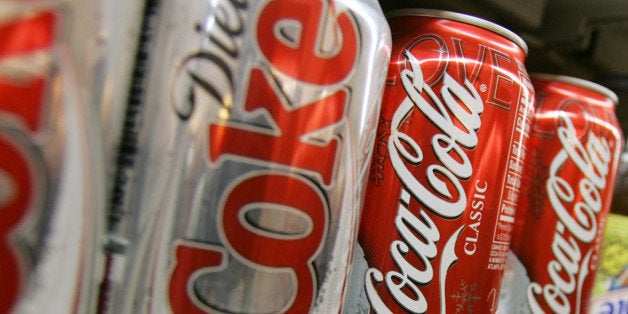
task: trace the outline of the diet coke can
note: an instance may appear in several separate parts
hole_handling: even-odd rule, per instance
[[[570,77],[551,75],[534,75],[532,81],[537,95],[536,112],[530,140],[522,191],[522,200],[518,209],[512,248],[517,258],[512,259],[518,272],[513,275],[519,290],[525,291],[518,300],[514,299],[504,313],[511,313],[516,309],[524,312],[587,313],[592,292],[596,270],[600,261],[600,251],[606,217],[610,208],[623,141],[623,135],[615,114],[615,107],[618,101],[617,96],[611,91],[594,83]]]
[[[350,311],[361,312],[372,310],[378,313],[486,313],[495,311],[501,278],[508,251],[518,198],[532,115],[534,93],[524,66],[527,48],[523,40],[508,30],[482,19],[444,11],[407,9],[390,12],[388,16],[393,38],[393,50],[385,87],[380,118],[359,233],[359,249],[355,256]]]
[[[185,1],[169,0],[157,2],[153,38],[147,68],[147,83],[133,168],[123,176],[128,189],[123,207],[110,222],[107,311],[114,313],[172,312],[177,313],[334,313],[340,310],[357,235],[358,220],[374,139],[386,70],[390,55],[390,31],[377,1],[337,0],[197,0]]]
[[[102,213],[103,187],[99,145],[94,114],[82,101],[68,48],[66,9],[57,1],[0,1],[0,110],[0,239],[0,313],[89,313],[95,310],[95,284],[100,276],[100,258],[98,245],[103,239],[101,235],[103,221],[98,214]]]

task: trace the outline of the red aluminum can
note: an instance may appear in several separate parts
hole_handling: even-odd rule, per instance
[[[602,238],[606,217],[609,213],[623,140],[623,135],[614,111],[618,101],[617,96],[611,91],[594,83],[570,77],[550,75],[535,75],[532,80],[537,96],[536,110],[524,175],[524,187],[516,222],[512,248],[527,272],[527,276],[520,273],[515,275],[518,285],[526,288],[526,300],[512,301],[536,313],[541,311],[559,313],[587,313],[597,268],[599,263]]]
[[[388,16],[393,36],[393,50],[387,78],[359,236],[359,243],[365,259],[361,261],[356,257],[354,276],[363,282],[362,301],[348,307],[369,308],[379,313],[435,313],[481,313],[494,312],[514,221],[514,210],[519,194],[523,158],[533,110],[533,91],[523,64],[527,48],[523,40],[508,30],[482,19],[450,12],[409,9],[391,12]]]
[[[118,183],[127,183],[119,209],[110,213],[108,290],[103,306],[110,313],[335,313],[340,312],[353,252],[379,112],[386,68],[390,57],[390,30],[376,0],[193,0],[189,1],[165,0],[150,7],[152,48],[144,53],[147,58],[145,96],[138,111],[129,113],[138,117],[137,136],[129,136],[127,157],[134,157]]]

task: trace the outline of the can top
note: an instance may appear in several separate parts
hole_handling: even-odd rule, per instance
[[[404,16],[412,16],[433,17],[456,21],[476,26],[478,26],[496,33],[507,38],[519,46],[527,56],[528,50],[527,45],[523,39],[513,32],[501,26],[489,21],[473,16],[465,14],[447,11],[432,9],[398,9],[386,12],[386,17],[388,18]]]
[[[607,88],[596,83],[582,79],[563,75],[559,75],[539,73],[534,73],[529,76],[535,79],[555,81],[570,84],[576,86],[582,87],[599,93],[609,98],[616,106],[618,103],[618,96],[614,92]]]

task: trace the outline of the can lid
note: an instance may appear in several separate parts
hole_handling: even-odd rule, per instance
[[[386,17],[388,18],[404,16],[417,16],[441,18],[460,22],[477,26],[487,29],[505,37],[519,46],[527,56],[528,51],[528,47],[523,39],[513,32],[501,26],[489,21],[473,16],[465,14],[447,11],[432,9],[398,9],[386,12]]]
[[[618,96],[614,92],[607,88],[603,86],[593,82],[578,78],[563,75],[559,75],[539,73],[534,73],[529,76],[535,79],[556,81],[565,83],[585,88],[599,93],[611,99],[616,106],[618,103]]]

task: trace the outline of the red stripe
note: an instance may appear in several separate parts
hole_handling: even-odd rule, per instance
[[[41,12],[29,17],[16,20],[9,23],[0,25],[0,58],[10,56],[20,55],[51,47],[54,39],[55,31],[55,23],[56,15],[52,12],[48,11],[46,12]]]

